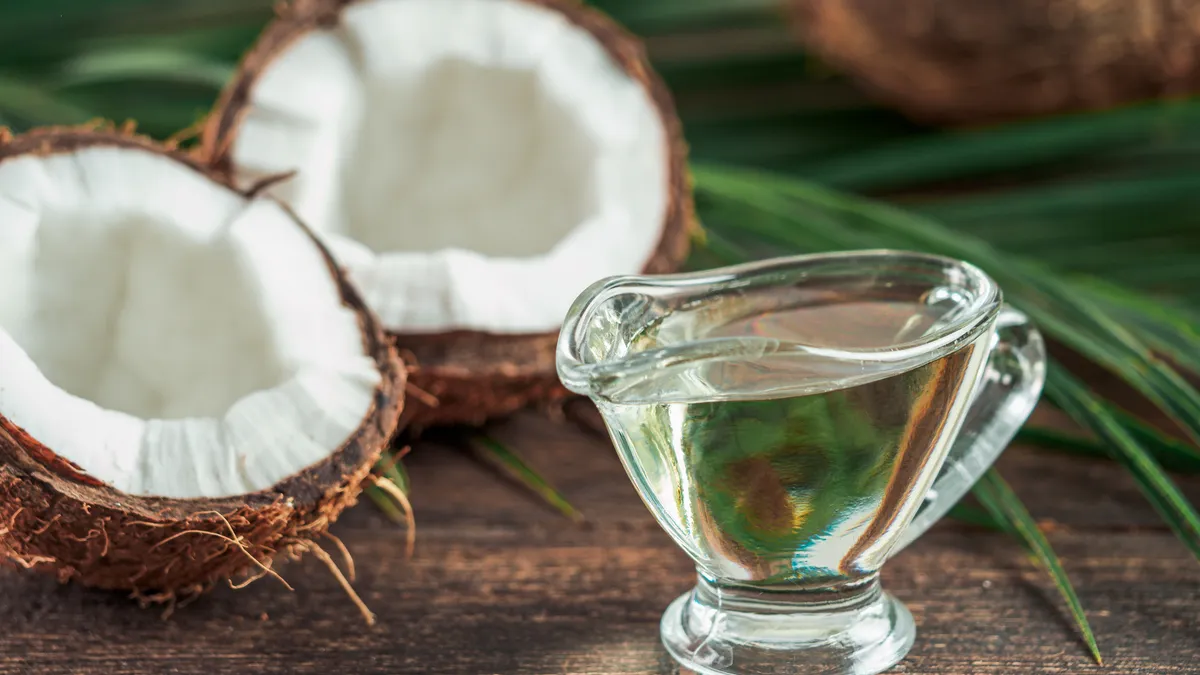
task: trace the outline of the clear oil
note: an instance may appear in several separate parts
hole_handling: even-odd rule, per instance
[[[947,309],[923,297],[910,300],[833,298],[733,319],[726,310],[674,314],[640,332],[630,344],[634,352],[683,340],[741,337],[761,346],[760,357],[700,362],[690,367],[664,369],[600,404],[631,476],[663,526],[714,577],[766,584],[829,585],[875,572],[934,479],[967,406],[987,348],[969,344],[939,358],[902,370],[870,360],[836,362],[793,355],[778,359],[773,350],[789,344],[846,349],[885,350],[916,342],[948,320]]]

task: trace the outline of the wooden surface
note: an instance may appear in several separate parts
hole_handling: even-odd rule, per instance
[[[694,583],[689,562],[652,521],[630,486],[606,441],[574,424],[527,413],[496,427],[493,434],[521,452],[587,514],[588,523],[573,525],[458,448],[426,442],[408,459],[420,527],[417,553],[409,562],[402,558],[403,536],[366,501],[333,528],[356,556],[359,591],[379,616],[380,625],[368,629],[326,569],[312,559],[281,568],[295,593],[266,578],[243,590],[221,589],[163,620],[159,610],[143,610],[117,594],[91,592],[18,571],[0,572],[0,673],[193,673],[207,675],[219,673],[676,673],[657,639],[657,621],[667,603]],[[1106,462],[1068,458],[1012,448],[999,465],[1037,517],[1044,519],[1095,627],[1107,665],[1092,664],[1052,587],[1006,536],[946,521],[885,567],[884,585],[910,607],[920,628],[912,654],[893,672],[974,674],[1009,673],[1200,673],[1200,567],[1164,527],[1123,471]],[[1200,481],[1184,482],[1191,498],[1200,498]]]

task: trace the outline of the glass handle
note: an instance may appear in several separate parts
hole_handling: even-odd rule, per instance
[[[1039,398],[1045,378],[1046,356],[1043,339],[1024,313],[1005,305],[996,319],[992,348],[983,378],[958,436],[953,443],[939,474],[914,518],[902,535],[892,555],[907,546],[939,519],[968,491],[997,458],[1032,412]]]

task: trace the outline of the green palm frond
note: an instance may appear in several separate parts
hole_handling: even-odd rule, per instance
[[[582,522],[585,516],[517,453],[506,445],[487,435],[477,435],[471,444],[478,448],[481,459],[496,466],[516,480],[565,517],[576,522]]]
[[[1081,631],[1085,643],[1096,662],[1102,664],[1103,660],[1095,637],[1076,593],[1051,545],[1012,489],[996,470],[992,469],[983,476],[973,491],[976,497],[996,522],[1004,523],[1004,529],[1020,539],[1037,562],[1044,567],[1062,596]]]

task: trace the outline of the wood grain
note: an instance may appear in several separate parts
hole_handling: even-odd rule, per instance
[[[583,425],[524,414],[494,429],[494,435],[521,452],[589,516],[585,524],[573,525],[447,439],[423,441],[408,460],[419,521],[418,553],[405,562],[402,534],[367,503],[351,511],[334,529],[354,554],[360,575],[356,587],[379,616],[379,626],[367,628],[327,570],[311,559],[281,568],[295,593],[266,578],[243,590],[221,589],[163,620],[160,610],[143,610],[120,595],[88,591],[19,571],[0,572],[0,673],[270,673],[677,673],[657,641],[657,621],[666,604],[693,583],[690,563],[656,526],[634,493],[606,441]],[[1050,536],[1075,582],[1108,662],[1102,669],[1090,661],[1053,589],[1008,537],[950,522],[939,525],[885,568],[885,586],[908,604],[919,624],[918,644],[895,672],[912,674],[1143,673],[1200,673],[1200,567],[1164,527],[1119,468],[1107,463],[1014,449],[1002,461],[1001,468],[1037,516],[1051,523]],[[1200,498],[1200,483],[1189,479],[1184,488]]]

